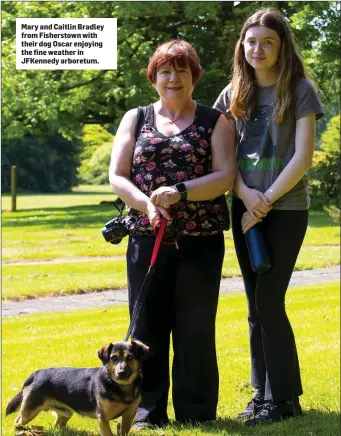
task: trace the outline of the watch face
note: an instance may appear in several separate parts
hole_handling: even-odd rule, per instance
[[[179,193],[183,193],[187,191],[186,185],[183,183],[179,183],[175,185],[176,188]]]

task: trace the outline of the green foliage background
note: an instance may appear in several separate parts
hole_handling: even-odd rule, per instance
[[[250,13],[263,6],[273,6],[281,10],[287,18],[313,77],[319,86],[326,113],[325,119],[318,123],[318,138],[324,130],[328,121],[339,113],[339,92],[340,88],[339,67],[339,3],[328,1],[306,2],[269,1],[257,2],[204,2],[188,1],[136,2],[84,1],[70,2],[51,1],[43,2],[27,1],[15,2],[5,1],[1,3],[2,13],[2,123],[3,157],[8,165],[23,166],[24,137],[39,137],[34,153],[38,154],[42,140],[46,145],[39,161],[43,166],[50,155],[49,138],[58,134],[73,144],[75,139],[82,138],[84,125],[96,123],[103,126],[110,124],[114,133],[123,114],[129,109],[155,100],[155,93],[140,70],[147,65],[149,57],[158,44],[172,38],[184,38],[191,42],[198,52],[205,70],[205,74],[195,90],[194,97],[204,104],[212,105],[222,88],[227,85],[232,63],[234,46],[243,22]],[[118,70],[15,70],[15,21],[17,17],[61,18],[112,17],[118,19]],[[81,148],[70,147],[88,165],[90,148],[85,140]],[[53,190],[52,186],[36,180],[30,189],[37,189],[43,185],[46,190]],[[67,169],[76,176],[74,160]],[[84,181],[84,164],[78,172]],[[14,154],[8,150],[13,147],[17,148]],[[26,187],[19,178],[19,186]],[[91,155],[99,145],[91,149]],[[107,147],[103,147],[103,153],[107,153]],[[65,185],[61,184],[59,189],[65,189]],[[32,173],[33,180],[37,177]]]
[[[80,161],[79,153],[83,146],[80,140],[76,138],[69,140],[59,134],[55,134],[50,136],[34,136],[27,133],[23,138],[13,139],[2,141],[2,170],[1,174],[3,191],[8,191],[10,188],[10,165],[17,164],[17,176],[20,188],[37,192],[58,192],[68,190],[77,183],[76,171]]]
[[[312,177],[311,190],[313,201],[315,208],[325,209],[332,217],[336,221],[340,223],[340,169],[341,165],[340,152],[340,114],[331,119],[321,137],[321,151],[316,159],[312,169]]]
[[[83,129],[82,136],[83,150],[80,156],[81,164],[78,170],[78,179],[80,183],[91,184],[108,184],[108,170],[110,162],[111,153],[114,136],[105,128],[99,125],[85,125]]]

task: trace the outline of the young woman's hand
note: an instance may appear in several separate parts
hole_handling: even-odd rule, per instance
[[[247,231],[258,223],[262,221],[262,220],[258,218],[251,215],[250,212],[247,211],[243,214],[241,222],[243,234],[244,232],[244,235]]]
[[[248,211],[253,217],[261,219],[265,217],[272,208],[272,206],[269,200],[266,195],[259,191],[258,190],[245,187],[242,194],[240,197],[244,203],[244,204]]]
[[[167,209],[172,205],[180,201],[180,195],[179,193],[174,186],[162,186],[164,187],[160,187],[154,191],[153,192],[150,198],[151,202],[156,206],[160,206],[165,209]]]

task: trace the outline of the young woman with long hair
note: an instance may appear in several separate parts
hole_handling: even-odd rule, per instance
[[[235,48],[232,82],[221,92],[214,106],[230,118],[235,120],[238,140],[237,151],[238,171],[232,201],[232,228],[237,255],[243,278],[247,297],[251,360],[251,383],[257,392],[238,418],[247,418],[246,425],[279,421],[303,413],[298,400],[302,390],[298,357],[293,332],[285,310],[285,295],[307,228],[309,204],[310,200],[306,173],[311,165],[314,149],[316,120],[323,116],[323,111],[314,86],[308,77],[303,61],[286,20],[278,11],[269,8],[259,10],[246,20]],[[252,270],[245,238],[245,233],[256,224],[260,226],[271,257],[271,269],[267,272],[258,274]]]

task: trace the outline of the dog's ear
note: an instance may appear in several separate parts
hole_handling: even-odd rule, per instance
[[[109,360],[110,355],[113,345],[112,343],[105,345],[100,348],[97,353],[100,360],[102,361],[103,365],[107,364]]]
[[[133,352],[137,359],[142,359],[149,350],[149,347],[140,341],[136,339],[132,339],[131,342],[133,348]]]

